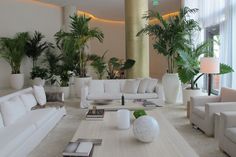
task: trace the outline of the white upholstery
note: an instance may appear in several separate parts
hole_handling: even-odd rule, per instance
[[[147,93],[151,93],[155,90],[156,84],[157,86],[158,80],[156,79],[149,79],[148,84],[146,91]]]
[[[138,93],[145,93],[148,87],[149,81],[149,79],[147,78],[143,78],[145,79],[141,79],[138,89]]]
[[[117,100],[121,99],[122,94],[121,93],[119,94],[105,93],[101,93],[103,94],[97,93],[99,94],[91,94],[87,96],[87,99],[90,100],[105,100],[103,99],[108,100]]]
[[[21,95],[20,96],[20,97],[25,106],[27,111],[30,111],[32,108],[33,107],[37,105],[37,102],[33,94],[23,94]]]
[[[46,99],[46,94],[44,88],[41,86],[33,86],[34,92],[35,97],[38,103],[38,104],[42,106],[46,104],[47,100]]]
[[[118,82],[114,80],[108,80],[110,81],[105,81],[104,83],[104,87],[105,93],[117,94],[121,93],[120,82]]]
[[[219,147],[228,154],[232,157],[235,157],[236,155],[236,120],[236,112],[230,112],[229,111],[221,113],[220,118],[219,142]]]
[[[104,91],[104,82],[101,80],[92,80],[94,81],[90,81],[88,86],[89,90],[89,94],[91,94],[104,93],[105,89]]]
[[[124,88],[123,93],[127,93],[136,94],[137,93],[140,81],[141,80],[127,80],[124,85]]]
[[[155,93],[146,93],[142,94],[140,93],[134,94],[124,93],[124,98],[127,99],[154,99],[158,98],[158,95]]]
[[[4,127],[4,123],[2,118],[2,114],[0,112],[0,129]]]
[[[12,124],[18,119],[26,113],[26,109],[25,106],[19,97],[17,97],[19,96],[15,97],[7,101],[1,103],[1,112],[3,117],[4,125],[7,126],[11,125]]]
[[[236,97],[236,90],[226,88],[222,88],[221,91],[221,95],[219,96],[202,96],[192,97],[191,99],[190,112],[190,122],[198,127],[203,131],[204,131],[206,135],[211,136],[215,135],[214,134],[214,113],[217,113],[227,111],[236,111],[236,102],[229,102],[226,100],[233,100],[233,97]],[[221,100],[225,100],[227,102],[222,102]]]

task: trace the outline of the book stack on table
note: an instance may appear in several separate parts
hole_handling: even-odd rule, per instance
[[[87,114],[86,115],[86,120],[103,120],[105,112],[104,109],[98,109],[94,108],[96,109],[92,108],[94,109],[89,110]]]
[[[63,157],[92,157],[93,145],[93,143],[91,142],[80,142],[76,141],[78,142],[69,142],[69,143],[63,152]]]

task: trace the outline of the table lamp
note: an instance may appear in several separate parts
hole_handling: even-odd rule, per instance
[[[208,96],[212,95],[211,94],[212,84],[211,80],[212,82],[212,74],[216,74],[220,72],[220,68],[219,59],[214,57],[204,57],[200,59],[200,72],[203,73],[208,74]]]

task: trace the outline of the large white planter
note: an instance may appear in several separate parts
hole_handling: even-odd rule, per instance
[[[88,85],[89,81],[92,80],[92,77],[84,77],[86,78],[75,77],[75,81],[74,79],[75,83],[75,90],[77,97],[79,97],[80,99],[81,95],[81,88],[87,85]]]
[[[45,84],[45,79],[42,79],[38,77],[36,79],[35,77],[32,81],[32,85],[40,86],[44,86]]]
[[[70,89],[68,85],[67,87],[59,87],[61,88],[61,92],[65,93],[64,94],[64,98],[66,99],[69,98],[70,93]]]
[[[23,88],[24,84],[24,74],[12,74],[10,77],[10,84],[12,88],[18,90]]]
[[[180,87],[181,84],[177,73],[171,74],[167,73],[163,76],[162,81],[163,87],[165,98],[165,102],[168,104],[176,104],[178,95],[179,95]]]
[[[182,92],[183,94],[183,105],[187,105],[187,102],[190,101],[190,97],[199,96],[203,95],[202,91],[199,89],[190,89],[187,87],[188,88],[183,88]]]

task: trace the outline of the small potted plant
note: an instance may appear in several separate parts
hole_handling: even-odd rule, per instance
[[[21,32],[23,33],[18,33],[14,36],[16,37],[11,38],[3,37],[5,38],[0,38],[0,57],[4,59],[10,64],[12,71],[12,73],[10,79],[10,84],[13,89],[19,89],[23,88],[24,84],[24,74],[22,74],[20,70],[21,64],[22,61],[25,55],[25,49],[26,43],[29,38],[29,36],[28,32]]]
[[[41,68],[38,66],[34,66],[36,67],[33,67],[31,74],[30,72],[31,76],[31,80],[33,81],[33,85],[43,86],[45,85],[45,81],[48,77],[48,70],[45,68]]]

